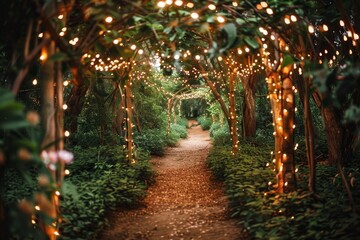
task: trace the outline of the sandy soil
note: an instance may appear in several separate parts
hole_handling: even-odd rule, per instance
[[[230,240],[247,239],[246,234],[242,233],[241,228],[237,225],[236,220],[228,218],[227,200],[224,194],[222,186],[218,183],[212,180],[211,174],[207,168],[205,162],[211,145],[211,141],[208,132],[201,129],[200,126],[194,126],[188,130],[188,138],[180,141],[178,147],[167,149],[164,157],[153,157],[152,162],[157,175],[155,184],[149,188],[147,196],[145,200],[145,207],[133,210],[116,212],[111,216],[111,226],[103,235],[101,239],[132,240],[147,240],[170,239],[177,240],[184,239]]]

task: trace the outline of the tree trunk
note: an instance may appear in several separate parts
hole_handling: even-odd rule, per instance
[[[256,111],[255,98],[255,92],[256,80],[255,75],[251,75],[248,79],[242,79],[244,92],[243,104],[243,133],[244,137],[255,137],[256,133],[256,114],[255,109]]]
[[[42,148],[48,150],[55,150],[56,137],[55,108],[55,91],[54,87],[55,79],[55,66],[53,61],[48,60],[48,57],[55,53],[55,43],[51,42],[49,46],[43,47],[42,52],[42,56],[45,56],[44,62],[42,66],[40,71],[41,79],[40,83],[41,93],[41,125],[44,133],[44,137],[42,143]],[[51,198],[52,206],[50,210],[46,214],[50,217],[56,219],[57,215],[56,210],[57,196],[52,192]],[[46,233],[50,240],[56,239],[55,232],[55,228],[49,224],[42,223]],[[56,183],[56,171],[52,171],[52,177]],[[49,34],[45,33],[45,38],[50,38]]]
[[[229,77],[229,119],[228,119],[231,137],[232,145],[232,153],[234,154],[238,152],[238,146],[239,142],[238,135],[237,121],[236,110],[235,88],[235,81],[236,77],[235,73],[231,73]]]
[[[68,107],[68,111],[66,111],[66,126],[72,134],[74,136],[77,131],[78,125],[78,118],[80,114],[85,101],[85,96],[88,90],[89,86],[85,82],[81,73],[79,69],[79,66],[75,67],[74,66],[71,70],[73,75],[73,86],[70,93],[70,96],[67,103]],[[74,138],[71,139],[74,140]]]
[[[125,89],[125,104],[126,122],[125,120],[126,126],[126,141],[128,154],[128,158],[129,162],[133,162],[134,161],[133,156],[134,145],[133,136],[133,126],[132,122],[133,114],[133,106],[132,97],[133,99],[132,90],[132,86],[131,71],[129,71],[128,74],[128,78],[126,82]]]

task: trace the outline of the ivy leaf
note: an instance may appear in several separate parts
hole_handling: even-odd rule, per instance
[[[282,67],[286,67],[290,65],[294,64],[295,61],[294,60],[290,54],[285,54],[284,59],[283,57]]]
[[[244,38],[245,43],[251,47],[253,49],[258,49],[260,46],[258,42],[252,38],[251,38],[247,36]]]

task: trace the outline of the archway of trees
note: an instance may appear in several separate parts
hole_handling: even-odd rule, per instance
[[[294,139],[296,129],[295,113],[301,105],[308,173],[308,191],[317,199],[315,145],[314,102],[321,114],[328,151],[327,163],[336,167],[345,190],[352,212],[359,206],[354,200],[355,177],[343,168],[356,166],[360,98],[358,77],[359,35],[359,5],[357,1],[280,1],[179,1],[119,1],[99,0],[25,1],[17,0],[4,3],[1,10],[2,25],[0,45],[1,49],[1,103],[0,175],[4,180],[6,168],[13,167],[26,178],[34,177],[28,170],[30,164],[40,172],[39,184],[34,199],[20,203],[20,209],[26,209],[25,216],[19,212],[16,218],[28,221],[49,239],[57,239],[62,220],[60,207],[68,163],[72,161],[73,155],[64,149],[66,144],[73,146],[80,144],[85,130],[100,135],[99,145],[110,143],[122,149],[129,164],[134,164],[139,159],[136,141],[142,142],[141,132],[149,133],[158,126],[145,124],[147,118],[154,118],[165,110],[153,107],[160,102],[166,107],[167,121],[158,125],[166,125],[166,134],[171,134],[171,125],[178,123],[177,117],[181,115],[181,102],[190,99],[200,99],[217,111],[212,116],[213,122],[225,122],[230,135],[233,157],[241,150],[241,141],[255,137],[257,128],[256,100],[260,88],[266,88],[272,116],[274,145],[269,166],[273,169],[276,183],[270,183],[272,192],[279,195],[297,191],[295,152],[298,146]],[[2,226],[9,218],[0,205],[0,215]],[[99,130],[91,129],[89,122],[97,118]],[[24,108],[36,110],[24,113]]]

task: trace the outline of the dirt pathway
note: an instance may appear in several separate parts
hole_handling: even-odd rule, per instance
[[[164,157],[153,157],[152,162],[157,173],[156,184],[151,187],[145,200],[146,208],[139,209],[116,213],[112,218],[111,227],[108,231],[104,233],[102,239],[125,240],[153,240],[164,239],[168,240],[172,239],[176,240],[185,239],[229,240],[246,239],[245,237],[241,237],[241,232],[240,227],[236,225],[236,220],[229,219],[226,208],[227,204],[221,185],[211,180],[211,173],[207,170],[205,162],[211,145],[211,142],[207,131],[203,131],[199,125],[188,129],[188,138],[180,141],[178,147],[167,149]]]

